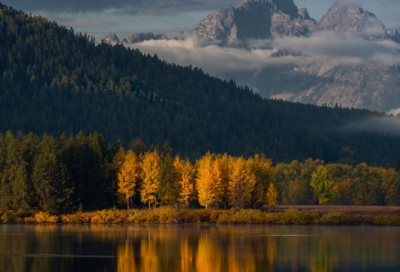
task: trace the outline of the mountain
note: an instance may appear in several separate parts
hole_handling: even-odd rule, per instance
[[[309,158],[321,159],[327,162],[339,162],[351,164],[366,162],[372,165],[385,165],[394,161],[400,153],[400,137],[374,133],[351,125],[387,118],[394,123],[398,118],[384,116],[375,112],[337,108],[321,107],[264,99],[247,88],[237,86],[234,81],[225,81],[206,74],[201,69],[171,64],[155,56],[144,55],[137,49],[127,48],[121,44],[96,43],[94,38],[59,25],[42,17],[31,16],[22,12],[0,4],[0,61],[0,132],[13,131],[19,136],[31,131],[39,135],[47,134],[58,137],[63,133],[77,135],[81,130],[88,134],[97,131],[104,135],[107,144],[120,140],[125,147],[138,136],[147,146],[163,144],[166,139],[175,151],[183,157],[189,157],[194,161],[207,152],[228,153],[232,155],[247,156],[262,153],[276,162],[289,162],[295,159],[302,161]],[[87,140],[77,136],[76,141],[83,142]]]
[[[361,7],[349,5],[344,0],[338,0],[329,10],[326,15],[324,15],[318,24],[316,30],[321,31],[332,31],[334,32],[351,34],[362,37],[367,40],[374,41],[389,39],[387,31],[383,23],[377,19],[374,14],[363,10]]]
[[[105,42],[110,43],[120,43],[120,41],[116,34],[111,32],[104,38],[104,40]]]
[[[339,105],[351,108],[366,108],[379,111],[389,111],[400,107],[400,71],[395,62],[391,64],[383,54],[374,59],[362,62],[344,63],[333,58],[325,57],[310,64],[305,57],[306,64],[296,63],[290,64],[276,64],[259,70],[221,73],[217,76],[227,79],[233,78],[239,85],[248,86],[267,98],[286,99],[303,103]],[[219,41],[221,46],[234,47],[248,47],[245,40],[272,39],[299,37],[308,38],[326,33],[337,33],[329,39],[345,40],[349,38],[354,39],[364,39],[370,42],[369,46],[374,46],[375,42],[391,40],[400,44],[400,34],[396,31],[388,31],[383,23],[372,13],[342,0],[337,0],[318,23],[309,16],[307,9],[298,9],[292,0],[279,1],[275,0],[246,0],[233,7],[219,10],[208,16],[192,31],[207,41]],[[281,47],[276,57],[278,63],[280,57],[291,55],[299,50],[295,47],[290,50]],[[333,51],[346,49],[337,48]],[[286,45],[285,39],[281,44]],[[376,49],[381,45],[375,44]]]
[[[208,41],[221,41],[221,45],[232,46],[239,40],[256,39],[265,39],[275,37],[302,36],[312,32],[316,26],[316,21],[311,19],[306,9],[298,9],[292,0],[246,0],[235,6],[219,10],[208,16],[203,20],[199,24],[193,31],[202,38]]]
[[[400,33],[396,30],[390,30],[392,31],[388,31],[387,33],[391,39],[397,43],[399,43],[400,45]]]
[[[126,39],[125,37],[122,41],[123,44],[132,44],[150,40],[168,40],[168,37],[161,33],[155,35],[151,32],[146,32],[148,33],[138,33],[130,34]],[[117,34],[110,32],[103,40],[108,43],[120,43],[120,41],[116,35]]]
[[[125,43],[131,44],[145,41],[152,40],[168,40],[168,36],[167,38],[164,34],[160,33],[156,35],[155,36],[152,32],[148,32],[146,33],[135,33],[128,36],[125,41],[127,42]]]

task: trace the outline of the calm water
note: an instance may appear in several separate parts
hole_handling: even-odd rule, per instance
[[[127,271],[194,271],[209,272],[227,271],[231,272],[240,271],[310,271],[315,272],[338,271],[400,271],[400,228],[340,227],[286,226],[217,226],[213,225],[169,226],[160,225],[152,226],[124,226],[54,225],[42,226],[0,225],[0,272],[14,272],[30,271],[34,272]]]

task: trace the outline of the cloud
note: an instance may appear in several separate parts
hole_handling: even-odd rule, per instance
[[[5,3],[25,10],[34,11],[46,11],[54,13],[68,13],[91,12],[101,12],[105,10],[113,9],[122,10],[123,12],[135,14],[148,14],[171,13],[189,10],[193,11],[218,9],[224,7],[234,5],[239,1],[235,0],[111,0],[70,0],[66,1],[46,0],[11,0],[5,0]]]
[[[183,41],[174,40],[160,41],[151,40],[131,45],[132,48],[137,48],[144,53],[157,54],[159,58],[164,59],[170,62],[186,66],[190,65],[201,68],[206,72],[215,75],[228,72],[253,71],[260,70],[268,66],[288,64],[305,65],[319,62],[328,61],[333,65],[357,65],[372,61],[379,62],[385,65],[389,65],[400,64],[400,45],[390,41],[371,42],[355,37],[339,35],[334,33],[326,32],[328,33],[320,33],[309,38],[292,38],[269,40],[265,40],[247,41],[251,45],[253,49],[228,48],[224,48],[214,44],[203,44],[194,36],[189,37]],[[276,54],[280,52],[287,52],[283,54]],[[292,54],[289,52],[298,52]]]
[[[364,118],[347,124],[341,129],[347,130],[351,130],[367,132],[396,135],[400,135],[400,117],[388,116],[383,116],[381,117]]]
[[[379,61],[385,64],[391,65],[399,63],[400,49],[400,45],[390,40],[377,41],[375,42],[368,41],[360,37],[356,37],[349,34],[343,34],[332,32],[321,32],[323,33],[318,33],[309,38],[303,37],[295,37],[287,39],[280,39],[274,40],[273,47],[287,48],[293,50],[301,51],[304,54],[314,56],[323,56],[336,59],[352,58],[364,61]]]

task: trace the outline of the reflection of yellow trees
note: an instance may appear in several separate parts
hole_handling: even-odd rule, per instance
[[[222,261],[222,250],[220,247],[218,242],[215,242],[206,235],[203,235],[199,237],[197,254],[196,259],[196,267],[197,271],[206,272],[217,272],[221,271]]]
[[[334,248],[332,244],[327,244],[325,240],[320,240],[318,248],[318,251],[316,251],[312,252],[310,257],[311,265],[311,271],[314,272],[330,272],[337,266],[338,260],[338,255],[337,248]]]
[[[189,241],[188,239],[184,239],[181,241],[180,248],[180,255],[181,259],[180,266],[180,271],[185,272],[194,271],[193,266],[193,249],[191,245],[190,246]]]
[[[138,271],[145,272],[150,272],[159,271],[159,262],[156,248],[156,244],[154,240],[150,239],[142,239],[140,245],[140,270]]]
[[[235,272],[253,272],[257,271],[256,266],[255,257],[255,253],[252,249],[252,247],[245,247],[246,245],[245,243],[241,244],[238,237],[234,237],[229,245],[228,257],[229,265],[229,269],[226,271]]]
[[[267,254],[269,267],[274,268],[274,265],[277,258],[277,242],[276,237],[270,237],[268,238],[267,247]]]
[[[135,258],[134,249],[130,244],[126,243],[126,245],[122,245],[118,247],[118,252],[117,271],[120,272],[128,272],[137,271],[136,268]]]

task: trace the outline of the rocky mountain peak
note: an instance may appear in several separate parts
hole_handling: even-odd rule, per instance
[[[305,35],[311,31],[316,27],[316,22],[310,18],[306,9],[299,10],[292,0],[246,0],[233,7],[227,8],[219,10],[208,16],[192,31],[208,41],[221,41],[221,45],[234,46],[238,40],[257,39],[264,39],[277,37],[298,36]]]
[[[110,32],[104,39],[105,42],[110,43],[115,43],[115,42],[119,43],[120,41],[116,34],[112,32]]]
[[[333,6],[328,10],[327,14],[323,16],[317,28],[320,31],[332,31],[340,33],[345,33],[354,34],[362,37],[368,40],[375,41],[387,38],[387,32],[383,23],[377,19],[373,13],[364,10],[360,7],[354,5],[350,5],[342,0],[337,0]]]
[[[150,40],[168,40],[168,37],[161,33],[159,33],[156,35],[153,34],[155,33],[149,32],[145,33],[137,33],[131,34],[122,42],[129,44],[137,43]]]
[[[390,38],[394,41],[400,44],[400,33],[396,30],[392,30],[387,32]]]

